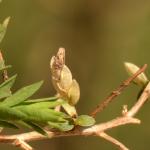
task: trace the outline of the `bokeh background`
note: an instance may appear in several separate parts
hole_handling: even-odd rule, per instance
[[[123,61],[130,61],[140,66],[146,63],[150,65],[150,0],[128,0],[124,1],[116,0],[4,0],[0,5],[0,17],[1,23],[7,16],[11,16],[11,20],[5,38],[0,46],[4,53],[7,64],[11,64],[13,67],[9,72],[10,75],[17,73],[18,79],[15,85],[14,90],[31,83],[41,80],[45,81],[43,86],[39,92],[35,97],[43,96],[44,97],[55,94],[50,78],[49,61],[52,55],[56,53],[59,47],[66,47],[67,65],[71,68],[73,75],[80,83],[81,91],[81,99],[77,106],[77,108],[80,114],[88,114],[96,105],[96,104],[121,83],[127,76],[123,66]],[[135,125],[126,125],[107,132],[121,141],[132,150],[146,150],[150,149],[150,123],[149,119],[150,109],[150,105],[148,102],[137,116],[142,120],[141,126]],[[116,150],[115,146],[104,140],[96,137],[69,137],[63,138],[40,141],[30,143],[38,150],[44,149],[45,150],[92,150],[90,149],[99,150]],[[101,122],[109,120],[121,114],[122,105],[127,104],[131,106],[135,101],[137,94],[140,89],[134,85],[132,85],[121,95],[105,110],[97,116],[97,122]],[[16,149],[9,145],[1,144],[0,149],[11,150]],[[17,131],[7,130],[6,133],[14,133]]]

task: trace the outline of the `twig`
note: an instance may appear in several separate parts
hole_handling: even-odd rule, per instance
[[[140,109],[144,104],[146,102],[150,95],[150,82],[149,82],[143,92],[139,98],[139,99],[136,103],[130,110],[130,112],[129,110],[126,114],[126,116],[130,117],[135,115]]]
[[[97,136],[99,136],[114,144],[121,150],[129,150],[126,146],[114,138],[103,132],[99,133],[97,133]]]
[[[110,136],[105,133],[105,131],[109,130],[116,127],[127,124],[140,124],[140,120],[136,118],[134,118],[134,116],[141,108],[150,95],[150,82],[149,82],[138,100],[129,111],[126,110],[124,114],[123,112],[123,116],[121,116],[107,122],[101,123],[85,129],[73,130],[68,132],[48,131],[47,130],[48,137],[42,135],[36,132],[31,132],[13,135],[0,135],[0,142],[6,143],[10,143],[11,144],[19,147],[23,150],[32,150],[32,146],[31,148],[26,142],[44,139],[67,136],[99,136],[107,140],[116,145],[122,150],[127,150],[129,149],[122,144],[122,143]],[[125,87],[129,85],[132,80],[138,75],[144,71],[147,65],[144,65],[135,75],[131,77],[127,80],[118,88],[117,92],[121,92]],[[112,98],[116,97],[116,94],[112,94]]]
[[[54,138],[58,137],[75,136],[97,136],[97,133],[101,133],[109,129],[119,126],[127,124],[138,124],[141,122],[137,119],[129,117],[123,117],[125,116],[121,117],[120,117],[105,123],[95,125],[86,129],[73,131],[67,132],[57,132],[47,131],[48,137],[42,135],[36,132],[30,132],[21,134],[13,135],[0,135],[0,142],[6,143],[10,143],[14,145],[14,141],[17,140],[17,145],[15,144],[16,147],[18,145],[21,149],[25,150],[29,150],[25,143],[30,141],[34,141],[38,140]],[[23,140],[24,142],[24,143],[22,142]]]
[[[22,140],[18,139],[16,139],[12,144],[17,147],[22,149],[23,150],[33,150],[33,148],[28,144]]]
[[[96,114],[102,111],[106,108],[108,104],[114,100],[114,98],[121,94],[122,91],[128,86],[129,86],[129,85],[137,76],[143,72],[144,72],[147,67],[147,64],[146,64],[138,70],[134,75],[130,77],[126,80],[115,90],[111,93],[98,105],[97,106],[90,114],[92,117],[96,117]]]

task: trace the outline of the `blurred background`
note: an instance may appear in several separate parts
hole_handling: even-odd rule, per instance
[[[35,97],[47,97],[55,94],[50,78],[49,61],[52,55],[56,54],[59,47],[65,47],[67,55],[66,60],[67,64],[71,69],[74,77],[80,83],[81,93],[81,99],[77,106],[79,114],[87,114],[105,97],[125,79],[128,77],[124,69],[123,62],[128,61],[132,62],[140,66],[146,63],[150,65],[150,0],[128,0],[124,1],[116,0],[4,0],[0,5],[0,17],[1,23],[6,17],[11,16],[11,20],[5,38],[0,46],[3,51],[7,64],[11,64],[13,67],[9,72],[10,75],[17,73],[18,79],[15,85],[14,90],[31,83],[41,80],[45,81],[43,86],[39,92]],[[150,149],[150,123],[149,119],[150,109],[150,105],[148,102],[137,116],[142,120],[141,126],[135,125],[128,125],[113,129],[107,132],[121,141],[132,150],[145,150]],[[52,140],[37,141],[30,143],[38,150],[71,150],[92,150],[90,149],[99,150],[114,150],[117,148],[110,143],[98,137],[65,137],[67,138],[51,139]],[[127,104],[130,108],[135,101],[139,90],[135,85],[131,85],[105,110],[96,118],[98,123],[112,119],[121,114],[122,105]],[[10,150],[16,150],[12,146],[1,144],[0,149]],[[17,131],[7,130],[6,133],[13,134]]]

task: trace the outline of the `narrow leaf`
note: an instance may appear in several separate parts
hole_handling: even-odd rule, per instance
[[[55,128],[61,131],[69,131],[73,129],[74,127],[75,126],[68,123],[69,122],[62,123],[48,122],[48,125],[50,125],[50,127]]]
[[[4,127],[9,128],[17,129],[19,128],[15,125],[11,123],[6,121],[0,120],[0,127]]]
[[[43,102],[45,101],[41,102],[31,103],[25,101],[25,102],[20,105],[16,106],[17,107],[25,107],[23,106],[31,107],[35,109],[41,109],[48,108],[46,109],[51,108],[55,108],[55,107],[63,104],[66,103],[64,100],[59,100],[55,101],[47,101]]]
[[[34,123],[27,121],[23,121],[29,126],[31,126],[29,127],[41,134],[45,136],[48,136],[45,130],[43,129],[38,125]]]
[[[8,66],[1,67],[1,63],[0,66],[0,71],[2,71],[12,67],[11,65],[6,65]]]
[[[50,109],[41,109],[27,106],[21,107],[22,106],[18,106],[15,108],[14,106],[14,109],[19,111],[26,115],[27,116],[25,120],[27,121],[38,122],[42,122],[40,123],[49,121],[58,122],[65,122],[66,120],[65,118],[69,117],[68,116],[62,112],[58,112],[54,110]]]
[[[95,124],[95,119],[93,117],[86,115],[81,115],[80,117],[79,115],[75,121],[75,124],[81,126],[91,126]]]
[[[28,103],[33,103],[42,102],[49,101],[53,101],[58,99],[58,97],[48,97],[48,98],[34,99],[30,99],[25,102]]]
[[[37,82],[39,83],[35,83],[31,85],[24,87],[16,92],[16,93],[9,97],[5,99],[1,105],[10,107],[13,106],[14,106],[24,101],[35,93],[41,86],[43,82]]]
[[[0,44],[3,39],[6,33],[7,28],[10,18],[11,17],[9,17],[5,19],[3,23],[4,24],[0,24]]]
[[[77,116],[77,112],[75,106],[73,106],[67,103],[63,104],[62,106],[67,113],[72,117],[73,117]]]
[[[17,120],[26,119],[26,115],[20,111],[16,109],[4,106],[0,106],[0,119],[4,120],[13,121]]]
[[[4,82],[0,85],[0,100],[2,98],[7,97],[11,95],[11,91],[10,90],[14,83],[17,75],[15,75],[13,76]]]

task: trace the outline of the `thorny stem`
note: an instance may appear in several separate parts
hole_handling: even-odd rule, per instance
[[[140,67],[142,68],[138,70],[134,75],[130,77],[121,84],[117,89],[112,92],[98,105],[97,106],[90,114],[92,117],[96,117],[97,113],[98,113],[104,110],[108,105],[108,104],[114,100],[114,98],[121,94],[122,91],[128,86],[129,86],[129,85],[137,76],[143,72],[144,72],[147,67],[147,64],[146,64],[142,67]]]

